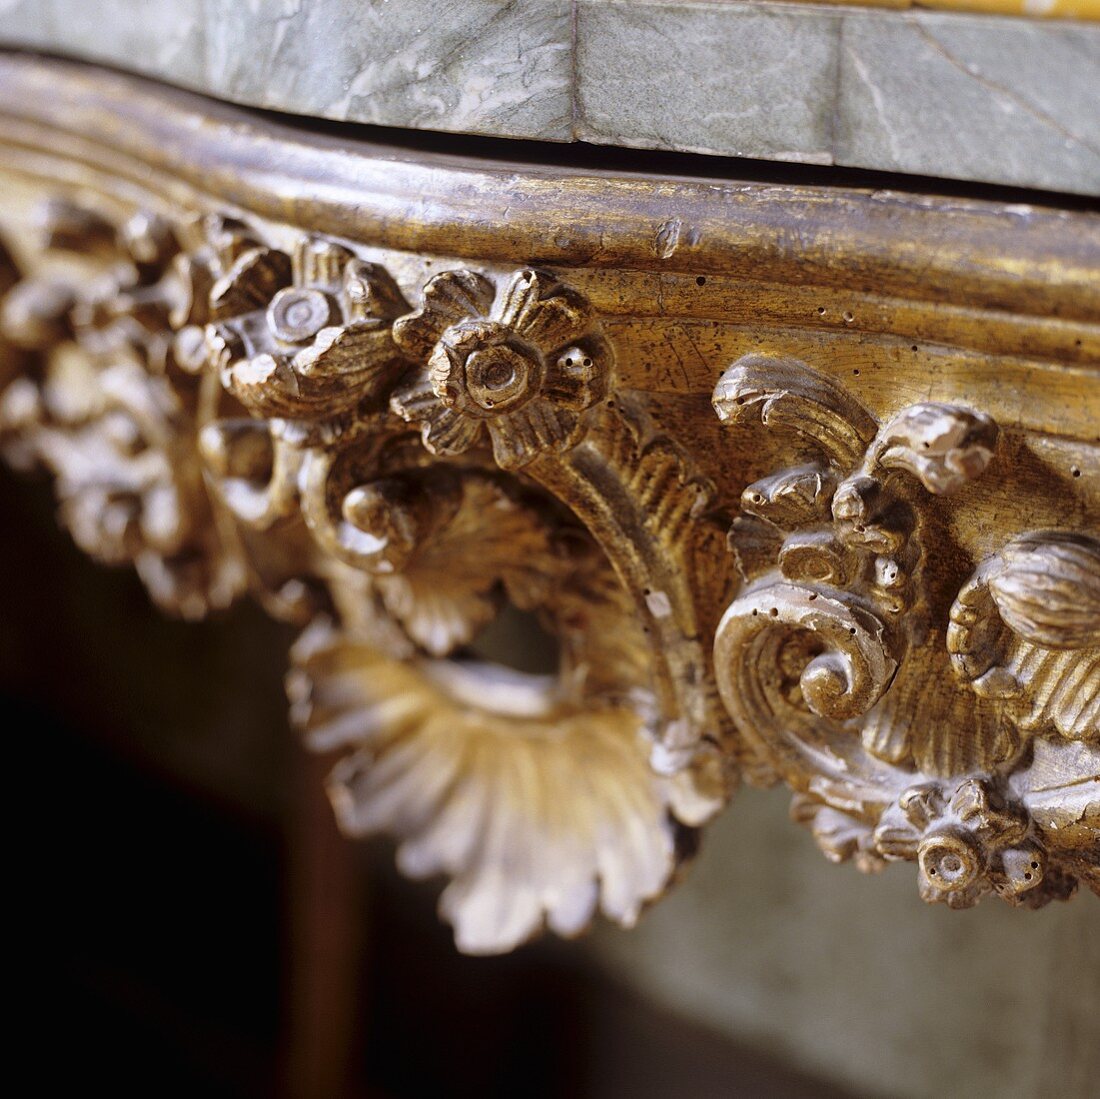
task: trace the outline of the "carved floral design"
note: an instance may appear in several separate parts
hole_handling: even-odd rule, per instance
[[[392,322],[409,308],[389,273],[331,242],[303,236],[291,257],[276,249],[258,246],[238,257],[231,268],[210,290],[221,320],[206,326],[206,350],[221,373],[222,384],[258,417],[294,421],[338,420],[359,406],[382,402],[406,363],[391,337]],[[248,311],[228,311],[226,302],[248,302]]]
[[[425,287],[421,309],[395,324],[394,339],[409,356],[427,365],[395,390],[390,404],[398,415],[421,426],[425,445],[435,454],[465,453],[487,431],[497,463],[508,470],[525,466],[543,453],[566,450],[577,442],[583,427],[583,413],[602,399],[607,390],[611,361],[610,349],[599,333],[588,301],[544,271],[524,271],[515,275],[495,308],[495,291],[489,280],[468,270],[439,273]]]
[[[167,222],[139,211],[117,228],[95,211],[66,202],[53,202],[43,210],[43,245],[56,250],[75,249],[93,261],[84,276],[44,274],[21,281],[4,299],[0,325],[7,341],[38,356],[39,366],[5,390],[0,408],[0,432],[21,451],[21,464],[41,463],[55,475],[61,518],[83,550],[107,564],[133,563],[154,600],[165,609],[192,619],[231,602],[245,586],[243,563],[224,542],[210,511],[195,450],[193,413],[197,386],[181,373],[168,316],[180,309],[180,284],[172,263],[180,244]]]
[[[999,430],[986,414],[953,404],[920,402],[880,421],[841,385],[797,360],[747,355],[724,373],[713,395],[716,414],[741,435],[732,468],[765,471],[743,490],[733,524],[721,506],[729,470],[711,480],[660,423],[677,421],[679,407],[628,389],[610,394],[614,355],[591,302],[549,272],[444,271],[415,294],[361,247],[220,214],[110,216],[63,199],[47,208],[34,274],[20,279],[13,257],[0,250],[0,446],[14,463],[42,463],[55,474],[63,519],[81,546],[103,561],[133,562],[158,603],[195,618],[249,588],[273,613],[308,625],[292,655],[291,712],[311,748],[341,753],[328,788],[346,832],[394,834],[406,873],[449,877],[441,904],[463,950],[505,951],[545,927],[572,936],[599,911],[627,926],[674,880],[698,829],[726,802],[739,777],[785,780],[797,792],[793,809],[828,857],[875,871],[894,859],[917,862],[922,897],[964,908],[989,892],[1026,906],[1069,895],[1081,879],[1100,890],[1095,852],[1100,834],[1100,543],[1091,534],[1041,530],[1010,539],[955,590],[967,564],[940,498],[968,494],[996,456]],[[532,617],[558,648],[558,666],[547,674],[522,673],[484,658],[485,632],[515,613]],[[390,252],[402,281],[411,261]]]
[[[757,418],[768,429],[792,435],[817,456],[747,486],[729,541],[745,583],[716,630],[715,658],[719,689],[737,727],[798,791],[794,812],[831,860],[852,858],[868,872],[899,859],[918,862],[922,898],[965,908],[990,891],[1015,904],[1037,905],[1070,895],[1085,872],[1076,857],[1079,834],[1067,843],[1056,819],[1043,827],[1038,806],[1056,788],[1055,805],[1069,797],[1039,763],[1028,763],[1027,738],[1052,726],[1065,736],[1092,738],[1097,734],[1100,609],[1100,545],[1088,536],[1038,532],[1016,540],[979,569],[955,601],[946,633],[932,610],[941,600],[930,555],[952,552],[921,496],[956,493],[986,470],[997,448],[997,428],[987,416],[954,405],[924,404],[908,407],[881,426],[837,384],[800,363],[752,355],[731,366],[714,391],[718,417],[734,424]],[[1075,762],[1084,801],[1073,826],[1100,816],[1100,769],[1082,757]]]

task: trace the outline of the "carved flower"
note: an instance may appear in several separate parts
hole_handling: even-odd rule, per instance
[[[496,462],[503,468],[520,468],[547,451],[565,451],[577,442],[582,431],[582,413],[605,397],[611,363],[611,349],[597,331],[589,302],[545,272],[528,270],[516,273],[501,301],[495,305],[493,284],[476,273],[464,270],[440,273],[426,284],[422,308],[394,325],[394,339],[410,355],[427,364],[394,392],[390,405],[403,419],[420,424],[425,445],[434,453],[454,454],[466,451],[488,432]]]
[[[406,364],[391,336],[391,321],[409,308],[398,288],[382,267],[360,260],[346,249],[326,241],[303,238],[292,256],[260,245],[245,252],[210,290],[211,307],[220,319],[206,327],[206,350],[221,372],[222,384],[256,415],[290,421],[333,420],[364,402],[379,401]],[[229,310],[225,303],[234,302],[238,311]]]
[[[650,768],[653,698],[646,686],[648,667],[621,588],[607,567],[592,585],[571,582],[553,603],[562,651],[559,675],[528,674],[478,659],[438,659],[404,653],[373,624],[363,631],[372,643],[318,621],[295,646],[288,687],[294,719],[315,751],[346,751],[329,778],[329,792],[341,827],[350,835],[389,834],[398,839],[398,867],[411,877],[448,876],[440,911],[454,925],[459,949],[480,954],[508,951],[545,927],[572,936],[586,928],[597,909],[620,924],[631,926],[644,906],[666,889],[680,857],[678,820],[691,820],[700,799],[682,776],[663,777]]]
[[[874,834],[874,848],[885,858],[918,861],[920,896],[927,902],[943,902],[953,908],[971,907],[991,890],[1012,904],[1040,905],[1073,889],[1072,884],[1056,873],[1047,875],[1047,855],[1033,835],[1026,812],[1008,803],[987,779],[967,779],[950,794],[935,782],[909,787],[883,815]]]

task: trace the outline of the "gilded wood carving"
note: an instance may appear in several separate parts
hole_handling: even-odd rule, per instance
[[[441,159],[431,165],[438,201],[414,189],[419,166],[362,146],[349,151],[130,80],[11,58],[0,65],[4,253],[0,258],[0,446],[13,464],[53,474],[63,522],[83,549],[108,564],[133,564],[159,606],[195,618],[249,594],[301,629],[287,676],[292,718],[312,748],[335,756],[329,795],[348,834],[390,833],[406,874],[447,878],[441,906],[464,951],[506,951],[544,927],[571,936],[600,912],[627,926],[674,881],[702,829],[744,780],[790,785],[794,812],[828,857],[875,871],[891,861],[915,862],[923,899],[964,908],[989,893],[1032,907],[1100,882],[1100,225],[1093,215],[843,192],[558,176]],[[556,669],[534,674],[489,661],[477,647],[485,629],[515,613],[537,623],[556,645]]]

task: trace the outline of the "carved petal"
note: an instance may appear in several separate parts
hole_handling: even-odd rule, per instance
[[[790,812],[791,818],[797,823],[809,825],[816,844],[829,861],[839,863],[854,858],[859,869],[867,874],[881,870],[884,865],[881,855],[871,849],[871,830],[867,824],[856,817],[824,804],[809,795],[796,795],[792,800]]]
[[[294,651],[295,668],[288,683],[293,715],[314,749],[352,748],[331,776],[329,791],[342,828],[354,835],[388,832],[399,838],[398,865],[412,877],[446,874],[452,879],[441,899],[442,913],[454,924],[459,947],[469,953],[494,953],[509,950],[547,925],[560,934],[573,935],[585,928],[598,906],[609,918],[628,926],[635,921],[644,903],[662,891],[675,865],[674,827],[667,814],[667,784],[647,768],[647,746],[634,713],[614,707],[579,712],[556,704],[539,679],[487,666],[444,662],[402,663],[318,626],[306,632]]]
[[[215,282],[210,292],[210,310],[213,316],[232,316],[265,309],[277,291],[289,285],[292,277],[291,258],[281,251],[258,246],[239,256],[225,276]]]
[[[487,315],[495,295],[493,286],[485,277],[467,270],[440,272],[424,286],[422,307],[412,314],[397,321],[394,326],[394,339],[403,350],[411,356],[420,360],[426,360],[432,349],[447,328],[464,319]]]
[[[440,406],[438,413],[430,420],[422,424],[422,435],[425,446],[433,453],[443,455],[465,453],[480,437],[482,424],[450,409]]]
[[[542,389],[542,395],[554,402],[579,412],[591,407],[606,394],[611,362],[610,347],[602,339],[589,339],[583,345],[567,347],[559,352],[550,366],[547,377]]]
[[[592,310],[586,300],[579,294],[563,286],[553,275],[543,271],[525,270],[514,275],[501,306],[499,320],[504,324],[518,332],[524,339],[548,353],[581,338],[592,323]]]
[[[514,413],[503,415],[488,423],[496,461],[503,469],[514,469],[523,467],[547,451],[561,451],[567,449],[579,434],[579,418],[575,413],[556,407],[547,400],[537,398]]]
[[[407,421],[420,424],[425,446],[434,454],[455,454],[465,452],[477,441],[483,426],[482,422],[448,408],[436,396],[425,373],[417,371],[412,378],[397,388],[391,396],[390,405],[394,412]]]

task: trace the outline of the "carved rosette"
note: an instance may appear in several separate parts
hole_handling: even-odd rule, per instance
[[[1100,545],[1092,537],[1055,531],[1026,534],[980,566],[950,607],[950,624],[938,622],[937,609],[945,600],[934,557],[956,553],[932,500],[960,491],[983,474],[996,453],[998,430],[987,416],[955,405],[911,405],[883,425],[831,379],[798,362],[751,355],[730,367],[714,390],[718,418],[745,431],[754,423],[785,436],[807,459],[747,486],[729,540],[745,585],[726,611],[716,633],[715,660],[719,690],[739,730],[798,793],[793,811],[831,860],[854,858],[863,870],[878,870],[888,860],[917,861],[922,898],[967,908],[992,890],[1011,903],[1033,906],[1072,894],[1079,876],[1094,883],[1093,856],[1080,857],[1082,836],[1095,852],[1100,835],[1100,672],[1096,644],[1100,624]],[[1052,752],[1032,741],[1048,734],[1078,740],[1072,768],[1050,787]],[[1032,800],[1040,793],[1061,809],[1053,821]]]
[[[441,904],[464,951],[506,951],[545,927],[573,936],[599,912],[627,926],[673,882],[698,830],[724,805],[740,778],[785,780],[796,792],[794,812],[828,855],[873,870],[894,859],[918,864],[922,897],[963,908],[992,890],[1015,904],[1037,905],[1096,880],[1100,831],[1100,543],[1092,534],[1043,529],[1007,538],[962,587],[944,498],[970,496],[998,451],[998,428],[986,414],[953,404],[917,403],[881,421],[835,381],[794,359],[747,355],[723,374],[713,396],[735,466],[758,469],[731,516],[681,445],[656,427],[644,395],[617,385],[613,330],[568,275],[539,269],[452,269],[420,281],[409,258],[226,214],[110,214],[62,199],[48,206],[25,273],[0,251],[0,446],[15,465],[42,464],[55,475],[63,520],[83,548],[107,563],[134,563],[158,604],[194,618],[247,592],[303,629],[287,679],[293,720],[312,749],[337,756],[328,787],[340,825],[351,835],[392,834],[405,873],[448,878]],[[537,674],[494,661],[485,638],[517,618],[547,634],[556,658]]]

